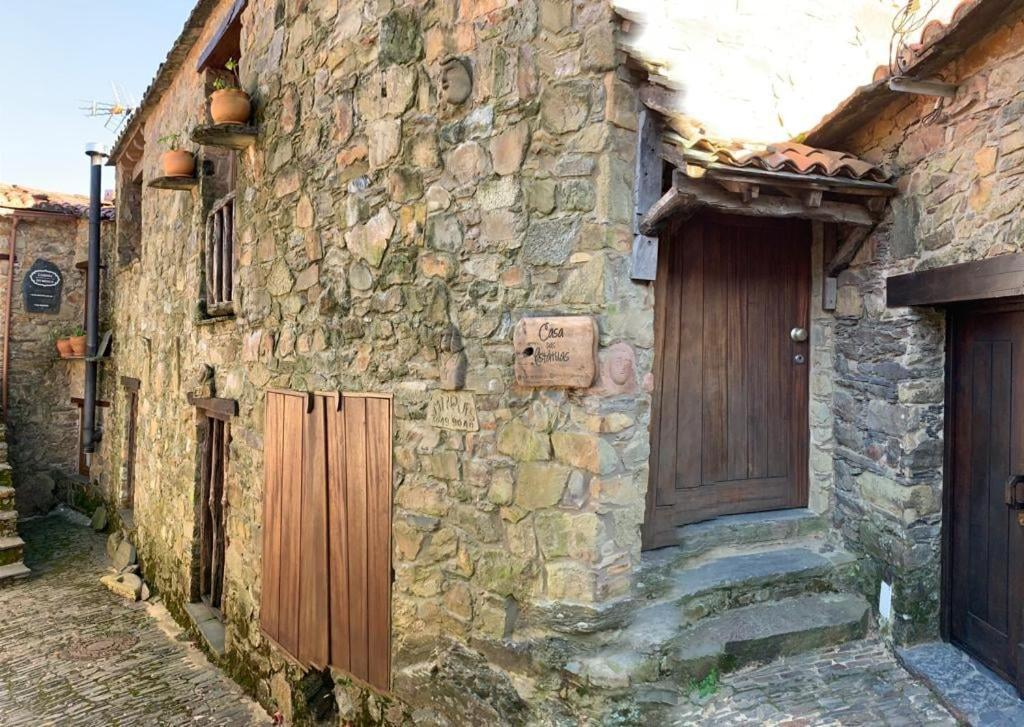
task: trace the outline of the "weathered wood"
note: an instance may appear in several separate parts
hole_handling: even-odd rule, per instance
[[[254,126],[242,124],[210,124],[195,127],[191,134],[191,140],[198,145],[226,148],[236,150],[243,150],[253,145],[258,137],[258,129]]]
[[[887,277],[887,306],[894,307],[929,305],[941,305],[974,300],[985,300],[1024,295],[1024,254],[1008,254],[982,260],[894,276]]]
[[[326,409],[324,397],[316,396],[312,398],[312,409],[304,418],[301,432],[303,456],[300,550],[302,557],[299,586],[301,594],[300,607],[299,642],[297,656],[301,663],[323,669],[329,662],[329,618],[328,585],[331,577],[328,568],[327,479],[327,454]]]
[[[300,571],[302,563],[301,540],[301,494],[304,456],[301,433],[306,413],[306,399],[297,397],[286,397],[284,406],[282,459],[283,465],[281,510],[278,515],[281,519],[281,573],[280,580],[279,643],[290,654],[297,655],[300,617]]]
[[[348,500],[346,444],[347,434],[345,423],[345,414],[342,410],[343,396],[336,395],[333,405],[326,406],[328,449],[328,514],[330,589],[330,662],[333,667],[347,672],[351,672],[351,592],[348,567],[349,551],[347,534],[350,515]]]
[[[515,357],[514,369],[516,381],[519,386],[588,388],[593,384],[597,366],[597,330],[593,318],[584,316],[564,316],[558,317],[522,318],[515,327],[513,334]]]
[[[635,280],[654,280],[657,269],[658,239],[643,234],[640,229],[640,224],[649,209],[661,196],[663,162],[658,154],[659,140],[659,131],[654,114],[645,108],[640,111],[638,123],[636,165],[636,182],[634,190],[635,224],[631,260],[631,278]]]
[[[200,72],[207,68],[221,68],[231,59],[237,59],[240,54],[241,30],[241,14],[249,0],[235,0],[230,12],[226,15],[215,33],[202,52],[196,66],[196,71]]]
[[[222,280],[221,271],[222,260],[221,249],[223,231],[222,227],[223,217],[219,209],[211,213],[206,254],[208,262],[207,266],[208,274],[207,283],[208,305],[213,305],[223,301],[221,285]]]
[[[829,261],[825,272],[827,277],[835,277],[848,267],[873,230],[873,227],[855,227],[848,232],[840,247]]]
[[[677,188],[673,187],[655,203],[651,206],[641,221],[639,227],[642,234],[656,237],[662,224],[668,219],[677,217],[683,219],[691,215],[699,205],[698,199],[694,196],[681,193]]]
[[[790,329],[809,326],[810,256],[809,225],[796,221],[757,221],[700,214],[684,224],[674,220],[666,230],[655,294],[655,385],[652,397],[650,477],[642,546],[647,549],[673,543],[676,526],[720,515],[806,505],[807,499],[807,400],[809,343],[791,341]]]
[[[367,681],[378,689],[386,690],[390,689],[391,611],[391,509],[392,467],[391,401],[384,399],[366,399],[367,500],[368,586],[368,620],[367,624],[368,644],[368,664]]]
[[[347,573],[349,586],[350,662],[350,674],[364,681],[369,681],[369,637],[366,626],[369,620],[368,599],[369,576],[367,571],[368,557],[368,539],[367,526],[368,510],[367,495],[369,487],[368,477],[366,428],[367,424],[366,400],[346,397],[342,407],[342,412],[345,418],[345,447],[348,518],[344,534],[347,538],[348,558],[344,567]]]
[[[660,212],[659,221],[676,209],[683,207],[695,206],[721,213],[745,216],[806,219],[834,223],[873,226],[875,221],[871,214],[862,206],[844,202],[825,201],[818,207],[809,207],[800,201],[787,197],[773,197],[761,196],[748,202],[744,202],[715,184],[690,179],[677,169],[673,176],[673,190],[685,199],[663,199],[668,210]]]
[[[232,417],[238,415],[238,403],[236,400],[221,398],[209,398],[199,397],[189,394],[187,398],[189,403],[209,416],[213,416],[219,418]]]
[[[263,505],[260,622],[262,630],[276,642],[280,643],[279,619],[282,512],[281,499],[283,464],[283,415],[286,395],[276,392],[268,392],[266,398],[266,412],[264,430],[264,484]]]
[[[152,179],[146,182],[146,186],[154,189],[180,191],[190,191],[196,188],[199,182],[198,178],[194,176],[189,177],[177,176],[160,176]]]

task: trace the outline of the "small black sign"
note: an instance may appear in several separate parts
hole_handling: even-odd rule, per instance
[[[25,276],[22,285],[25,309],[30,313],[56,313],[60,312],[63,281],[61,273],[58,267],[45,259],[39,258],[33,264]]]

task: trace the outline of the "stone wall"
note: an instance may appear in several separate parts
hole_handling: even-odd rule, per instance
[[[902,195],[893,202],[889,215],[840,280],[834,355],[834,396],[838,524],[848,541],[872,556],[881,568],[882,578],[894,585],[894,633],[901,642],[936,636],[938,628],[943,444],[945,318],[942,310],[885,308],[886,276],[1020,251],[1023,228],[1019,213],[1024,197],[1024,134],[1021,130],[1024,22],[1017,16],[938,75],[960,85],[956,99],[941,101],[926,97],[898,97],[886,111],[849,141],[848,150],[889,166],[899,178]]]
[[[55,482],[62,476],[78,473],[79,410],[71,401],[74,391],[74,380],[82,378],[82,362],[61,360],[54,345],[54,331],[61,327],[84,326],[85,276],[74,264],[84,258],[84,242],[87,231],[86,221],[75,215],[52,214],[46,217],[36,214],[17,223],[17,245],[11,320],[8,424],[11,461],[17,493],[17,509],[22,516],[45,513],[55,504],[58,495]],[[21,283],[34,262],[40,258],[48,260],[59,268],[64,278],[60,313],[27,313]],[[13,225],[11,217],[0,217],[5,253]],[[6,297],[7,274],[4,262],[0,283],[0,296]]]
[[[139,551],[146,575],[179,618],[190,587],[195,536],[196,416],[186,399],[212,366],[214,394],[236,400],[227,484],[226,620],[228,669],[266,703],[296,714],[304,707],[291,693],[300,675],[259,632],[264,391],[268,388],[389,392],[395,396],[393,653],[396,695],[424,720],[442,714],[514,722],[572,709],[572,699],[558,699],[557,644],[628,595],[637,564],[647,476],[649,393],[653,330],[651,289],[628,280],[636,97],[615,56],[611,7],[601,0],[548,0],[380,3],[330,0],[251,0],[244,14],[241,85],[253,94],[260,136],[254,147],[240,154],[237,212],[236,318],[204,321],[200,300],[203,223],[211,192],[206,181],[197,193],[143,190],[141,258],[110,263],[117,374],[141,379],[135,518]],[[613,382],[605,372],[591,390],[525,389],[514,384],[511,331],[519,317],[541,314],[594,314],[599,325],[601,369],[616,352],[628,361],[625,381]],[[204,115],[204,80],[194,72],[195,59],[232,3],[224,0],[145,126],[145,178],[158,175],[159,136],[190,128]],[[455,328],[461,335],[467,363],[465,389],[475,400],[481,430],[465,434],[428,425],[425,410],[446,366],[441,337]],[[446,104],[440,88],[441,64],[450,55],[462,56],[472,68],[473,96],[463,105]],[[112,444],[101,478],[115,498],[122,447]],[[118,393],[111,419],[122,422],[124,397]]]

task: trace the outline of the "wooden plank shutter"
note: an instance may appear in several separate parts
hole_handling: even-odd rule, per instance
[[[261,616],[261,626],[265,633],[286,651],[305,665],[325,666],[327,661],[327,589],[325,464],[322,452],[323,406],[310,408],[308,395],[292,392],[270,391],[267,395],[265,442],[265,476]],[[314,443],[320,438],[319,449]]]
[[[268,394],[265,439],[265,476],[261,626],[270,638],[304,665],[333,666],[380,690],[390,689],[392,422],[391,398],[370,395],[304,394],[271,390]]]
[[[340,408],[335,397],[327,407],[332,456],[328,470],[330,499],[329,511],[331,595],[331,665],[380,690],[390,689],[391,619],[391,504],[392,482],[392,403],[389,397],[342,394]]]

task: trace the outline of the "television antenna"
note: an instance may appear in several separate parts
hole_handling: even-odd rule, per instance
[[[113,81],[111,85],[114,102],[96,100],[88,101],[83,101],[79,109],[88,117],[107,117],[104,126],[116,133],[124,123],[127,118],[137,107],[137,103],[133,97],[126,93]]]

